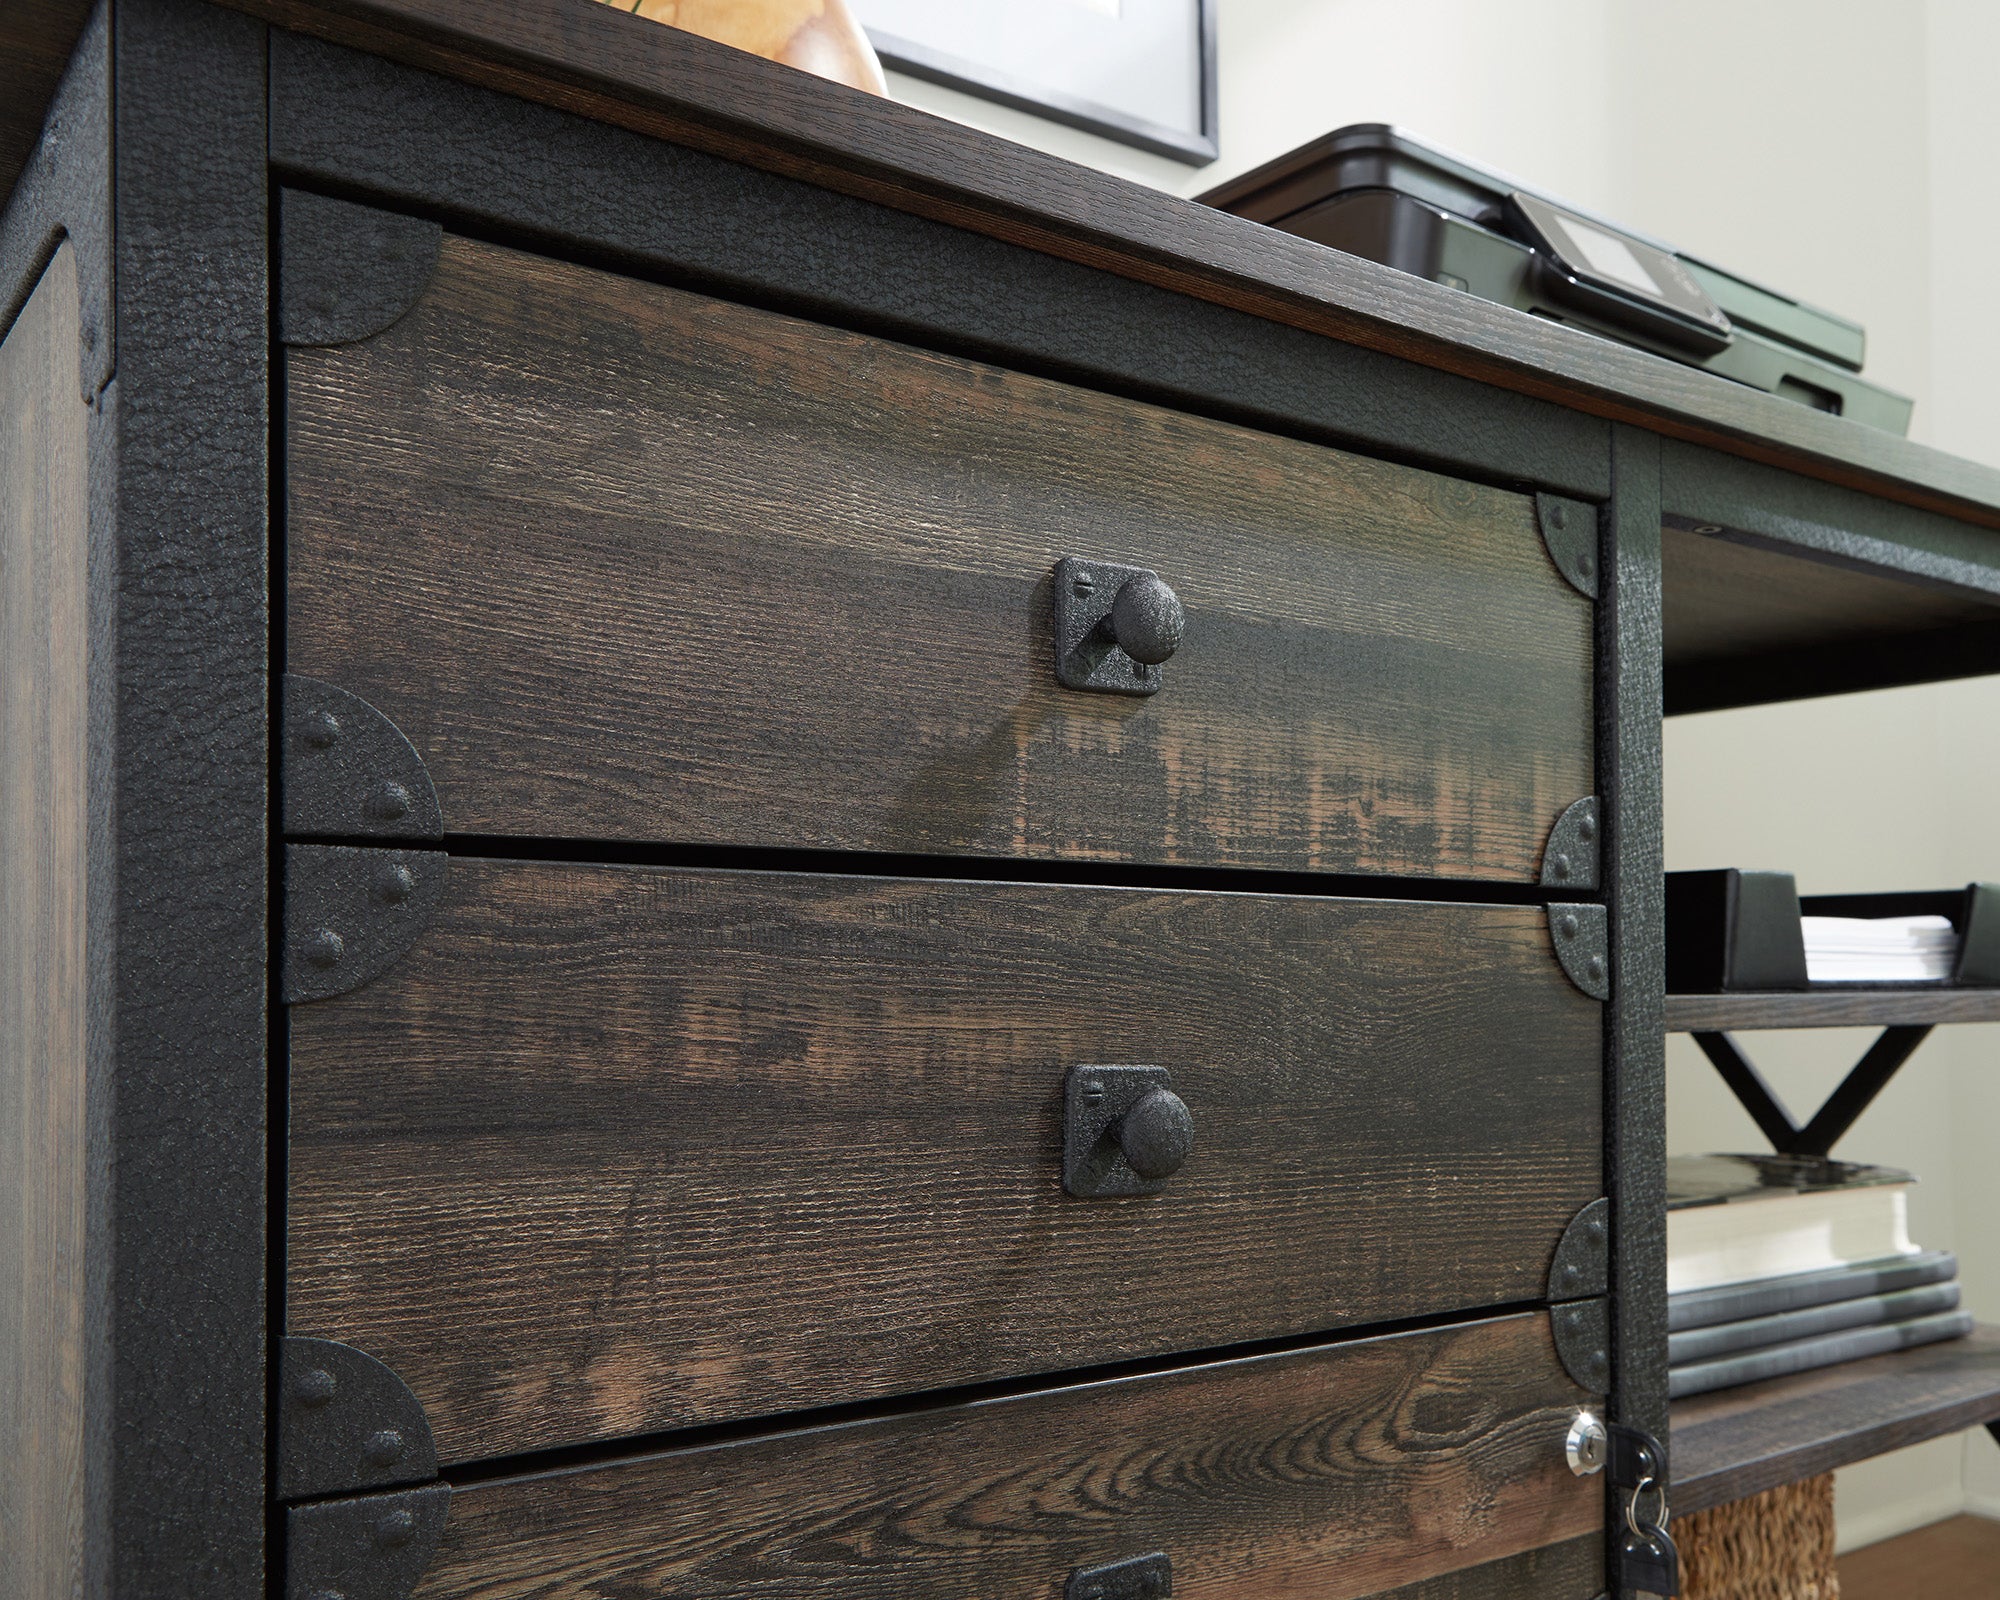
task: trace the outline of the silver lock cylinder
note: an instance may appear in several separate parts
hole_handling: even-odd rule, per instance
[[[1605,1424],[1592,1412],[1582,1410],[1572,1420],[1565,1442],[1565,1454],[1570,1470],[1579,1477],[1593,1475],[1602,1470],[1607,1463],[1609,1439]]]

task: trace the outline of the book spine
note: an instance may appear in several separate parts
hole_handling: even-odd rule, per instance
[[[1697,1291],[1668,1297],[1668,1326],[1670,1333],[1786,1312],[1841,1301],[1895,1292],[1956,1278],[1956,1258],[1948,1252],[1930,1252],[1919,1255]]]
[[[1858,1327],[1896,1323],[1953,1310],[1960,1304],[1960,1286],[1954,1281],[1882,1295],[1870,1296],[1741,1321],[1691,1329],[1669,1335],[1669,1365],[1674,1368],[1712,1360],[1735,1352],[1797,1341]]]
[[[1880,1354],[1962,1337],[1972,1332],[1975,1323],[1970,1313],[1960,1310],[1907,1322],[1855,1329],[1669,1370],[1669,1397],[1675,1399],[1774,1378]]]

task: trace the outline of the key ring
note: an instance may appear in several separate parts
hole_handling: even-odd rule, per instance
[[[1625,1519],[1632,1535],[1643,1542],[1650,1543],[1654,1533],[1663,1533],[1668,1514],[1667,1491],[1648,1474],[1633,1488],[1625,1513]],[[1652,1533],[1641,1527],[1638,1515],[1640,1497],[1651,1487],[1659,1498],[1659,1516],[1653,1520]]]

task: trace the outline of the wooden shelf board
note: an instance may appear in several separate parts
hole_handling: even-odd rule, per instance
[[[1672,1509],[1676,1515],[1702,1510],[1896,1449],[2000,1419],[2000,1328],[1981,1327],[1968,1337],[1674,1402],[1671,1414]]]
[[[1888,988],[1755,993],[1671,994],[1665,998],[1666,1027],[1669,1032],[1741,1031],[1850,1026],[1879,1026],[2000,1021],[2000,989]]]

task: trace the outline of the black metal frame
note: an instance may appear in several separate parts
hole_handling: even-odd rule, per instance
[[[1932,1025],[1900,1025],[1886,1028],[1807,1123],[1800,1125],[1728,1033],[1704,1031],[1691,1035],[1730,1089],[1778,1153],[1825,1158],[1931,1032]]]
[[[1662,508],[1805,552],[1957,587],[1985,588],[1979,531],[1462,378],[561,112],[287,33],[194,0],[116,0],[116,68],[105,14],[87,32],[52,114],[65,129],[24,176],[0,228],[0,304],[9,322],[62,237],[72,240],[97,340],[86,386],[102,390],[92,425],[93,661],[116,661],[90,712],[113,778],[95,800],[91,917],[103,1022],[93,1030],[94,1245],[116,1244],[93,1295],[103,1313],[91,1382],[94,1583],[108,1593],[262,1595],[268,1583],[267,1409],[282,1263],[266,1243],[283,1157],[265,1110],[282,1077],[282,1038],[269,1025],[272,727],[271,348],[268,196],[279,181],[403,210],[462,230],[1216,418],[1601,505],[1597,736],[1612,993],[1605,1012],[1605,1161],[1613,1214],[1609,1311],[1613,1418],[1665,1440],[1660,531]],[[1723,1036],[1738,1080],[1762,1088],[1766,1132],[1832,1144],[1927,1031],[1893,1028],[1802,1131]]]

